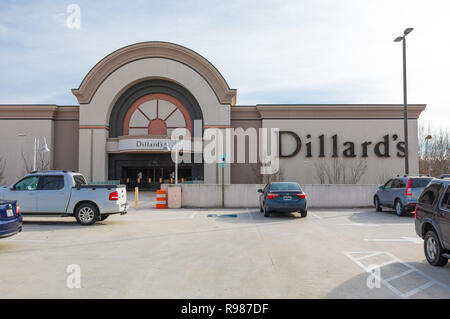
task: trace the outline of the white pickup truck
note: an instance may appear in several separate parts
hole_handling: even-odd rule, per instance
[[[88,185],[83,175],[79,173],[64,171],[43,171],[41,172],[34,172],[26,176],[17,182],[8,187],[0,188],[0,199],[7,200],[16,200],[21,209],[21,213],[25,216],[74,216],[80,225],[91,225],[98,221],[104,221],[109,215],[119,213],[123,215],[127,213],[128,205],[125,185]]]

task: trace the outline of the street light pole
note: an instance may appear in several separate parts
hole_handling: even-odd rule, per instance
[[[408,144],[409,146],[408,139],[408,120],[407,99],[407,86],[406,65],[406,37],[404,37],[403,40],[403,80],[404,102],[404,128],[405,150],[405,174],[409,176],[409,149]]]
[[[171,147],[167,144],[167,145],[163,147],[163,150],[170,151],[175,151],[175,184],[178,184],[178,161],[179,151],[178,144],[175,144],[175,145]]]
[[[37,139],[35,136],[34,143],[33,160],[33,172],[36,171],[36,167],[37,153]]]
[[[176,149],[176,157],[175,162],[176,160],[175,167],[175,183],[177,186],[178,182],[178,159],[179,151],[177,146]]]
[[[403,84],[404,106],[404,128],[405,150],[405,175],[409,175],[409,155],[408,132],[408,121],[407,98],[407,85],[406,62],[406,37],[409,33],[413,31],[413,28],[408,28],[404,30],[404,35],[395,39],[394,42],[398,42],[402,41],[403,53]]]

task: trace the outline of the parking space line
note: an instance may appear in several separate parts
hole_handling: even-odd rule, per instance
[[[386,282],[388,282],[402,277],[409,274],[410,273],[414,272],[413,268],[408,270],[398,275],[395,275],[390,277],[386,279],[383,280]]]
[[[380,268],[391,264],[395,262],[397,262],[397,260],[393,259],[392,260],[376,265],[371,266],[373,267],[367,267],[367,268],[369,271],[374,269],[376,268]]]
[[[47,242],[50,240],[39,240],[35,239],[37,240],[31,239],[28,240],[24,239],[5,239],[7,240],[2,240],[2,242]]]
[[[417,288],[414,289],[404,294],[407,297],[409,297],[417,293],[430,287],[436,283],[434,281],[430,281],[426,283]]]
[[[416,294],[421,291],[426,289],[434,285],[437,285],[446,290],[450,293],[450,287],[426,274],[415,267],[403,261],[397,257],[387,252],[359,251],[361,252],[343,252],[345,255],[359,266],[365,271],[369,273],[373,276],[398,296],[405,299],[410,297]],[[418,287],[404,293],[390,284],[391,281],[411,273],[416,273],[421,276],[428,280],[426,283],[419,286]],[[409,269],[408,270],[383,280],[380,276],[371,271],[376,268],[380,268],[396,262],[400,264]],[[368,258],[368,256],[381,255],[383,254],[391,258],[389,261],[378,265],[371,265],[368,267],[360,262],[361,258]],[[366,256],[360,257],[358,258],[353,256],[353,254],[369,254]]]
[[[394,239],[385,239],[369,238],[365,238],[364,241],[383,242],[411,242],[417,244],[422,244],[424,240],[418,237],[417,238],[411,237],[400,237],[402,238]]]
[[[360,260],[361,260],[372,257],[382,254],[382,252],[377,252],[361,257],[355,259],[359,261]]]
[[[310,214],[316,218],[318,219],[322,219],[322,217],[321,217],[316,214],[311,212]]]
[[[337,224],[340,226],[351,226],[370,227],[375,227],[394,226],[409,226],[409,227],[414,224],[412,223],[397,223],[399,224],[391,223],[382,224],[366,223],[347,223],[343,224]]]

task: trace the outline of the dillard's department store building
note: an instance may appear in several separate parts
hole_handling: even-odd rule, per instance
[[[191,132],[212,128],[223,130],[230,128],[279,128],[281,150],[279,178],[304,184],[324,183],[324,171],[331,171],[333,167],[344,167],[349,182],[352,168],[365,166],[357,183],[378,184],[390,177],[404,172],[403,106],[395,104],[333,105],[274,104],[236,105],[236,89],[231,89],[218,70],[207,60],[196,52],[176,44],[161,42],[146,42],[131,45],[115,51],[96,64],[85,77],[78,88],[71,90],[80,104],[75,106],[40,105],[0,105],[0,130],[1,156],[6,163],[3,184],[9,184],[22,177],[33,161],[34,137],[45,138],[51,152],[38,155],[38,168],[61,169],[80,171],[90,181],[120,180],[124,183],[134,183],[140,171],[143,182],[152,183],[166,182],[175,168],[169,153],[163,146],[175,128],[186,128]],[[179,177],[186,181],[195,180],[207,183],[222,183],[220,163],[182,163],[179,167]],[[418,174],[418,159],[417,120],[426,105],[409,105],[408,114],[410,174]],[[260,183],[262,179],[258,172],[259,164],[235,164],[226,165],[224,176],[225,183]],[[200,127],[195,130],[193,126],[200,121]]]

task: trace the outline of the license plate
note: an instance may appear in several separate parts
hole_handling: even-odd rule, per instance
[[[286,200],[292,200],[292,196],[284,196],[283,199]]]
[[[14,216],[14,213],[12,209],[7,209],[6,211],[7,217],[11,217]]]

